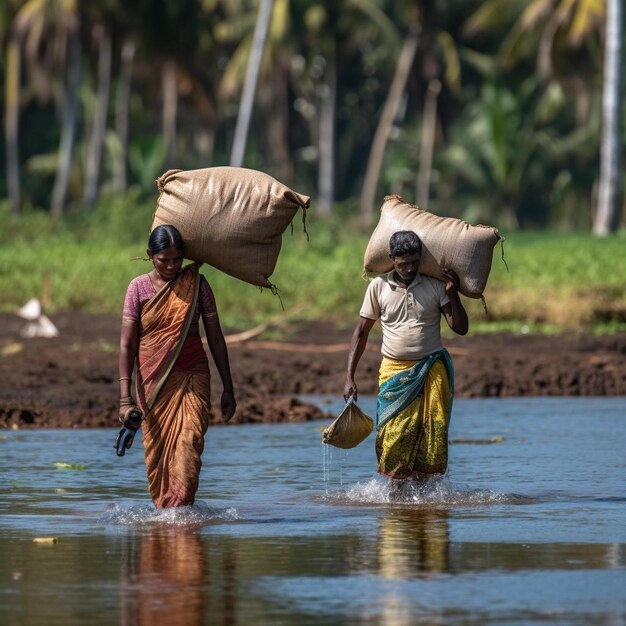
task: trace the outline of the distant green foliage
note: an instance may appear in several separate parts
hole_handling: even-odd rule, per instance
[[[613,330],[626,328],[626,284],[623,279],[626,270],[625,233],[606,238],[597,238],[585,233],[559,233],[543,232],[516,232],[507,237],[504,243],[504,253],[509,272],[500,258],[499,247],[495,251],[491,275],[485,296],[492,314],[500,322],[515,320],[526,324],[553,327],[589,328]],[[476,303],[472,303],[470,310],[477,311]]]

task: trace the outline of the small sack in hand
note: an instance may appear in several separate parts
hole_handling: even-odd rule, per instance
[[[358,406],[351,395],[340,414],[329,427],[324,430],[322,439],[323,443],[346,449],[355,447],[370,435],[373,429],[374,423],[373,419],[365,414]]]

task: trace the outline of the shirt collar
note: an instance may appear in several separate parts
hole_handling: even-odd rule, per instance
[[[388,282],[393,289],[397,288],[408,289],[422,282],[421,273],[417,272],[412,282],[407,286],[403,283],[397,281],[394,276],[395,270],[391,270],[386,276]]]

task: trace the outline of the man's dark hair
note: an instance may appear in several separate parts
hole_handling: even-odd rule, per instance
[[[154,229],[150,235],[148,243],[148,248],[152,254],[156,254],[173,246],[179,250],[182,254],[184,251],[184,241],[179,231],[173,225],[160,225]]]
[[[390,256],[395,257],[408,255],[412,255],[417,253],[421,253],[422,247],[422,242],[414,231],[398,231],[392,235],[389,242]]]

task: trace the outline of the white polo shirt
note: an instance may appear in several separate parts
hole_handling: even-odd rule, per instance
[[[394,278],[394,270],[374,279],[368,286],[360,313],[361,317],[381,320],[383,339],[381,351],[384,356],[400,360],[419,360],[442,348],[440,329],[441,307],[451,301],[445,291],[445,284],[441,281],[418,273],[408,287]]]

